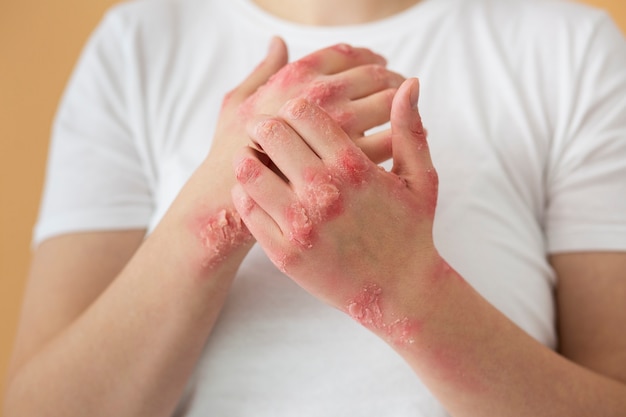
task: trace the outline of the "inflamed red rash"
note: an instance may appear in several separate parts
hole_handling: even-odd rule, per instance
[[[270,78],[269,82],[284,86],[290,86],[310,78],[311,75],[315,73],[323,74],[329,72],[330,68],[324,68],[328,58],[324,55],[320,53],[314,53],[304,57],[285,66],[280,71]],[[345,43],[329,46],[329,50],[350,59],[358,59],[358,55],[362,52]],[[381,56],[377,55],[378,63],[382,66],[386,66],[386,60]]]
[[[382,288],[375,284],[369,284],[364,287],[356,296],[348,301],[346,308],[347,313],[356,321],[365,327],[377,333],[380,333],[396,346],[400,347],[410,345],[415,343],[414,337],[419,330],[420,325],[406,317],[398,318],[389,321],[381,308],[381,299],[383,292]]]
[[[354,124],[357,119],[354,113],[348,110],[345,110],[346,106],[336,104],[332,102],[343,88],[328,88],[324,86],[326,83],[318,83],[303,93],[299,98],[303,98],[305,100],[292,100],[287,111],[292,119],[308,118],[315,119],[319,117],[319,110],[312,108],[308,103],[315,103],[320,107],[346,132],[350,133]],[[311,90],[313,94],[311,97]]]
[[[311,248],[315,237],[315,226],[338,216],[343,212],[343,208],[340,192],[331,175],[327,173],[314,173],[310,171],[304,175],[307,183],[304,191],[299,196],[298,200],[287,208],[285,215],[290,225],[290,240],[303,249]]]
[[[275,90],[279,92],[283,92],[295,86],[307,84],[312,79],[313,73],[312,68],[314,64],[313,57],[309,59],[302,59],[286,65],[280,70],[269,78],[266,83],[258,88],[256,92],[246,99],[241,105],[238,110],[238,115],[244,119],[248,118],[260,109],[255,108],[263,96],[267,94],[271,96],[275,95],[270,91]]]
[[[350,148],[338,154],[336,164],[336,168],[339,174],[350,184],[354,186],[364,185],[372,172],[373,166],[365,154],[359,148]]]
[[[215,213],[201,219],[198,223],[197,235],[203,250],[202,268],[212,269],[221,263],[235,249],[253,239],[249,231],[236,211],[228,209],[220,209]]]
[[[302,248],[307,249],[312,247],[313,233],[313,224],[306,209],[300,202],[297,202],[288,207],[285,214],[290,227],[289,236],[290,241]]]
[[[275,85],[281,87],[288,87],[300,83],[309,79],[314,72],[319,72],[323,64],[324,57],[318,53],[314,53],[304,57],[285,66],[268,80],[267,85]],[[347,44],[342,43],[330,47],[331,50],[349,58],[357,57],[357,50]],[[381,56],[381,63],[384,63],[384,59]]]
[[[238,110],[239,117],[246,119],[258,112],[257,105],[265,94],[272,95],[271,89],[282,93],[299,86],[308,85],[308,87],[299,90],[295,90],[291,93],[291,97],[301,97],[324,108],[334,120],[344,128],[348,128],[356,120],[355,115],[334,104],[335,98],[343,96],[348,86],[346,81],[314,80],[315,67],[320,65],[320,57],[316,55],[311,55],[289,64],[268,79],[266,84],[262,86],[242,103]],[[354,49],[346,45],[339,45],[332,48],[346,55],[354,54]]]
[[[255,180],[261,175],[262,169],[260,165],[257,161],[250,158],[245,158],[240,161],[236,166],[235,173],[237,180],[243,183],[247,183],[251,182]]]
[[[336,81],[332,82],[326,81],[321,81],[313,84],[306,89],[304,96],[307,100],[325,108],[328,107],[329,101],[345,92],[347,85],[345,81]]]
[[[322,170],[318,169],[305,169],[304,176],[306,185],[303,192],[299,194],[297,201],[288,207],[285,214],[290,226],[290,240],[303,249],[311,248],[315,237],[315,227],[319,224],[332,220],[344,212],[344,207],[339,188],[339,183],[345,181],[349,186],[358,187],[366,182],[374,166],[369,161],[365,155],[358,148],[351,148],[339,154],[336,164],[330,168]]]
[[[266,85],[268,87],[275,86],[284,88],[309,81],[314,73],[314,69],[319,63],[319,57],[311,55],[286,65],[273,75],[269,79]]]

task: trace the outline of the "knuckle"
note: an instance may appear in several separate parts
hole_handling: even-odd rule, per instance
[[[300,59],[289,64],[280,71],[284,71],[286,79],[290,79],[299,80],[303,79],[310,74],[318,61],[316,57],[312,56],[308,56]]]
[[[374,64],[366,67],[366,70],[368,73],[369,78],[379,84],[387,84],[389,83],[393,73],[392,73],[383,66],[381,65]]]
[[[303,97],[299,97],[290,100],[284,105],[281,113],[293,119],[299,119],[305,116],[311,112],[311,107],[307,99]]]
[[[322,107],[332,101],[336,98],[341,96],[346,91],[346,86],[345,82],[324,80],[319,80],[310,84],[304,91],[304,97],[308,100],[322,106]]]
[[[339,43],[330,47],[330,49],[343,55],[348,56],[352,56],[356,55],[357,51],[355,48],[350,45],[346,43]]]
[[[254,133],[255,138],[262,140],[275,137],[281,133],[284,132],[285,128],[282,121],[276,118],[269,118],[261,121],[256,125]]]
[[[357,115],[353,111],[347,110],[340,110],[336,109],[329,112],[331,117],[344,131],[350,135],[357,133],[359,133],[359,121]]]
[[[244,158],[237,166],[235,170],[235,174],[238,181],[245,184],[253,182],[261,176],[262,170],[261,166],[255,159],[249,158]]]
[[[270,78],[268,82],[268,85],[276,86],[284,88],[290,87],[304,82],[310,78],[313,72],[313,68],[318,60],[319,59],[313,56],[308,56],[286,65]]]

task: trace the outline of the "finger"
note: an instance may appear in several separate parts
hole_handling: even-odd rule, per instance
[[[302,98],[298,98],[289,101],[279,110],[279,114],[321,159],[327,161],[335,159],[336,154],[347,148],[353,148],[354,146],[349,137],[337,122],[325,111],[321,107]]]
[[[236,179],[244,189],[247,195],[265,212],[280,226],[285,226],[285,208],[291,205],[293,201],[291,197],[294,194],[288,184],[286,183],[268,167],[260,161],[256,153],[252,148],[244,147],[236,154],[234,160],[234,167]]]
[[[235,166],[236,176],[239,182],[238,187],[233,188],[233,199],[237,209],[249,230],[266,251],[274,247],[280,248],[289,243],[301,248],[311,248],[314,232],[314,224],[311,215],[320,216],[319,210],[310,211],[297,199],[290,187],[268,168],[257,159],[254,150],[246,147],[235,159]],[[328,203],[330,209],[337,196],[326,187],[320,194],[319,199]],[[288,254],[284,250],[272,260],[280,267],[286,267]],[[267,223],[264,227],[261,223]]]
[[[278,269],[286,273],[289,265],[294,263],[298,256],[298,252],[291,241],[287,240],[281,229],[271,216],[270,216],[249,196],[242,185],[238,184],[232,189],[231,194],[234,205],[242,220],[252,235]]]
[[[238,102],[243,100],[255,92],[259,87],[267,82],[271,76],[277,72],[288,63],[288,55],[287,48],[283,40],[279,37],[273,37],[270,42],[267,54],[265,58],[242,83],[227,95],[225,101],[233,100]]]
[[[404,81],[406,78],[399,74],[389,70],[383,66],[374,64],[355,67],[329,77],[333,83],[340,85],[345,85],[345,94],[349,99],[354,100],[366,97],[381,91],[389,89],[397,89]]]
[[[320,73],[329,75],[341,72],[358,66],[372,64],[385,66],[386,62],[385,58],[366,48],[359,48],[353,47],[347,44],[338,44],[317,51],[304,57],[297,61],[298,65],[304,65]]]
[[[354,142],[367,156],[373,163],[378,164],[388,160],[392,157],[391,132],[390,128],[385,130],[361,137],[355,140]]]
[[[308,174],[308,179],[313,178],[321,179],[326,174],[337,175],[352,184],[356,185],[363,184],[367,179],[375,166],[367,157],[351,140],[336,121],[320,107],[301,98],[292,100],[282,107],[279,113],[304,140],[322,160],[327,168],[318,174],[312,170],[304,171]]]
[[[364,132],[389,122],[392,103],[397,90],[390,88],[361,99],[350,102],[346,107],[348,112],[354,116],[348,118],[344,118],[341,124],[342,128],[347,132],[350,137],[354,138],[362,136]]]
[[[282,232],[280,228],[273,218],[258,205],[246,191],[241,184],[236,184],[231,191],[232,201],[243,222],[254,237],[263,247],[278,247],[283,240]]]
[[[414,77],[402,84],[393,100],[391,112],[392,147],[393,167],[392,171],[410,181],[411,179],[416,180],[426,178],[425,173],[435,173],[430,156],[426,135],[417,106],[419,94],[419,81]]]
[[[323,164],[321,160],[307,144],[291,127],[291,126],[281,119],[261,116],[257,118],[248,124],[248,133],[253,142],[270,158],[272,162],[278,169],[283,176],[297,188],[304,186],[304,182],[303,167],[314,170],[323,168]]]

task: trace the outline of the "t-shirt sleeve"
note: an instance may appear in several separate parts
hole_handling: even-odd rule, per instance
[[[547,197],[546,224],[547,248],[550,253],[581,251],[626,251],[626,40],[617,27],[605,14],[596,23],[584,48],[580,48],[571,62],[573,70],[568,81],[568,99],[562,105],[564,116],[557,127],[558,134],[553,147],[547,175]]]
[[[144,147],[138,146],[139,140],[134,120],[136,109],[133,105],[133,80],[123,20],[112,12],[108,13],[89,39],[74,70],[60,104],[53,127],[44,189],[39,216],[34,232],[33,245],[53,235],[85,231],[145,228],[149,222],[153,207],[148,170],[149,163]]]

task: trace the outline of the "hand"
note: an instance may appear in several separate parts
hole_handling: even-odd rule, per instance
[[[241,150],[234,160],[239,185],[233,189],[233,201],[243,221],[274,263],[313,295],[346,312],[365,325],[401,342],[412,322],[401,313],[412,310],[417,286],[421,292],[444,265],[433,244],[432,227],[437,197],[437,177],[430,158],[425,134],[416,105],[419,87],[416,78],[404,82],[394,98],[391,113],[393,168],[391,172],[381,170],[354,144],[349,136],[333,118],[314,103],[301,99],[291,101],[278,112],[278,117],[263,117],[250,125],[249,134],[267,156],[249,147]],[[280,171],[279,175],[268,167],[267,157]],[[385,306],[391,302],[396,303],[391,310]]]
[[[231,168],[232,158],[237,149],[250,143],[245,127],[247,120],[259,114],[274,114],[285,102],[295,97],[305,97],[318,103],[334,116],[339,124],[368,154],[373,160],[384,160],[390,156],[389,133],[384,131],[370,136],[364,136],[365,131],[388,121],[393,94],[404,78],[386,69],[384,58],[366,49],[356,48],[346,45],[337,45],[320,50],[288,65],[286,45],[278,37],[272,41],[267,57],[243,83],[225,97],[212,147],[206,159],[186,185],[181,199],[195,210],[190,226],[203,248],[203,259],[201,265],[212,268],[228,258],[236,251],[241,254],[246,252],[237,249],[249,247],[252,239],[232,206],[230,191],[236,180]]]
[[[243,146],[250,143],[245,128],[247,121],[258,114],[275,114],[284,103],[291,99],[302,97],[317,104],[327,111],[356,143],[377,163],[390,157],[389,132],[385,131],[366,137],[365,131],[388,122],[391,102],[397,88],[405,78],[385,68],[386,62],[383,57],[369,50],[341,44],[322,49],[287,65],[287,49],[281,38],[274,38],[270,46],[268,56],[244,82],[225,97],[213,145],[208,159],[221,166],[217,161],[224,161],[230,166],[234,153]]]

